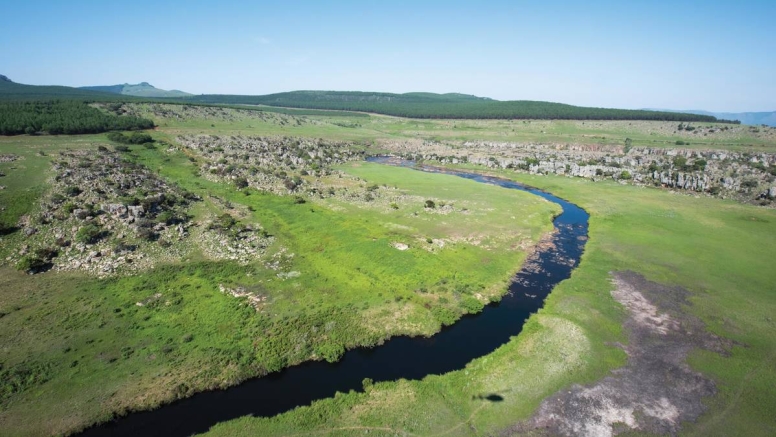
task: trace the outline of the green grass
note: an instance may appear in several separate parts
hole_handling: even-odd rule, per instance
[[[12,154],[22,158],[12,162],[0,162],[0,171],[7,176],[0,177],[0,183],[7,188],[0,191],[0,225],[7,227],[15,227],[20,217],[30,212],[46,189],[46,180],[49,176],[51,154],[70,148],[80,148],[93,143],[102,139],[103,135],[85,135],[81,136],[61,136],[57,137],[39,136],[0,137],[0,154]],[[0,255],[4,254],[8,247],[0,247]]]
[[[231,120],[203,119],[156,119],[161,131],[173,135],[183,134],[250,135],[286,135],[316,137],[373,144],[378,147],[382,141],[422,140],[456,144],[466,141],[490,141],[568,145],[575,144],[617,146],[624,146],[626,138],[630,138],[633,147],[676,148],[677,140],[688,143],[682,148],[731,150],[757,152],[776,152],[776,129],[762,128],[756,131],[747,126],[712,123],[689,123],[700,129],[690,132],[676,129],[680,122],[643,121],[516,120],[421,120],[375,115],[364,118],[337,116],[324,112],[320,114],[311,113],[303,115],[288,114],[289,122],[283,125],[258,119],[257,116],[238,116]],[[143,117],[153,118],[149,112],[140,112]],[[294,122],[297,118],[304,121],[300,124]],[[147,105],[136,105],[143,109]]]
[[[492,300],[505,291],[504,285],[526,256],[518,245],[530,246],[551,227],[550,218],[559,211],[556,206],[530,195],[444,175],[432,175],[371,164],[343,166],[344,170],[364,179],[364,184],[390,184],[402,198],[417,199],[402,203],[399,210],[379,208],[376,204],[361,209],[338,201],[318,200],[296,205],[293,198],[245,190],[195,177],[198,166],[182,153],[131,145],[126,156],[204,198],[192,211],[197,222],[222,213],[226,203],[247,214],[238,219],[245,223],[259,223],[276,239],[266,259],[245,266],[208,260],[203,254],[192,250],[181,262],[157,267],[138,276],[98,279],[77,274],[49,273],[30,276],[2,266],[0,274],[0,361],[4,378],[0,403],[0,422],[8,433],[22,435],[56,434],[73,431],[129,409],[148,408],[207,388],[221,387],[308,359],[336,360],[346,347],[375,344],[388,336],[400,334],[430,335],[452,319],[437,320],[429,308],[446,307],[455,319],[468,310],[460,303],[477,294]],[[2,153],[21,153],[27,158],[16,162],[17,184],[2,193],[16,193],[24,187],[22,181],[37,189],[36,196],[45,191],[51,156],[64,149],[95,149],[105,141],[102,135],[83,137],[17,137],[0,142]],[[263,294],[268,302],[259,313],[241,301],[218,291],[220,286],[241,287]],[[468,214],[437,214],[422,208],[426,197],[469,208]],[[479,242],[452,241],[442,249],[424,248],[426,238],[450,238],[475,234]],[[3,250],[16,250],[24,237],[18,233],[3,238]],[[34,197],[23,199],[27,210],[13,212],[14,216],[34,210]],[[412,247],[401,252],[390,245],[400,240]],[[278,270],[267,268],[263,263],[278,260]],[[298,272],[298,276],[280,278],[277,273]],[[323,325],[333,327],[324,335]]]
[[[265,260],[279,260],[280,271],[268,269],[262,261],[242,267],[230,262],[214,262],[194,249],[177,264],[163,265],[138,277],[97,279],[75,274],[24,275],[5,266],[0,271],[0,360],[3,379],[0,418],[4,435],[59,434],[105,419],[128,408],[148,407],[210,387],[219,387],[305,359],[335,359],[345,346],[373,344],[388,335],[403,333],[428,335],[442,325],[424,305],[478,294],[494,299],[525,256],[523,250],[511,250],[514,243],[533,241],[550,228],[549,219],[558,209],[529,195],[456,178],[370,164],[350,163],[339,168],[362,181],[328,179],[330,184],[380,185],[377,200],[356,204],[335,199],[315,199],[299,206],[290,198],[237,189],[197,177],[201,158],[133,145],[128,156],[205,199],[193,208],[194,221],[203,222],[224,212],[230,202],[244,223],[259,223],[277,238]],[[494,433],[531,414],[543,398],[570,384],[596,381],[625,362],[624,353],[610,345],[627,339],[621,330],[623,312],[610,296],[610,271],[631,269],[656,282],[685,286],[693,294],[691,311],[707,323],[709,330],[739,342],[728,358],[705,352],[692,353],[690,365],[714,378],[721,393],[705,401],[710,410],[684,432],[695,435],[773,435],[776,380],[773,295],[776,216],[772,210],[630,186],[559,177],[503,174],[553,192],[582,206],[591,213],[590,239],[580,267],[552,292],[543,310],[531,318],[522,333],[497,351],[473,362],[464,370],[419,381],[385,382],[368,387],[367,393],[347,393],[270,419],[244,418],[218,425],[213,434],[326,435],[411,433],[461,435]],[[378,150],[382,141],[439,141],[456,144],[466,140],[621,145],[630,137],[634,146],[669,147],[689,137],[690,147],[758,151],[776,151],[773,133],[742,130],[734,135],[675,132],[676,123],[477,120],[412,120],[383,116],[358,117],[282,114],[287,122],[241,115],[232,119],[158,119],[154,138],[172,143],[178,134],[301,136],[354,141]],[[104,135],[0,138],[0,154],[14,153],[26,159],[0,165],[2,221],[11,224],[30,212],[47,186],[50,159],[57,151],[110,145]],[[259,314],[239,300],[218,291],[219,285],[242,286],[267,296],[267,304]],[[24,241],[17,232],[0,240],[0,260]],[[457,213],[443,214],[422,208],[426,199],[450,204]],[[315,328],[334,320],[336,328],[329,339],[314,336]],[[505,398],[493,404],[480,398],[493,392]],[[406,252],[390,247],[396,241],[411,245]],[[300,272],[300,276],[281,279],[276,273]],[[426,239],[446,241],[443,251]],[[465,310],[447,303],[456,316]]]
[[[503,173],[499,174],[545,189],[584,207],[591,214],[589,239],[583,260],[570,279],[560,284],[551,294],[542,310],[531,318],[522,334],[495,352],[471,363],[463,370],[418,381],[403,381],[377,384],[363,393],[347,393],[271,418],[242,418],[215,426],[210,435],[356,435],[369,428],[370,434],[463,435],[490,435],[529,416],[544,398],[568,384],[592,382],[624,363],[624,354],[610,344],[625,341],[620,325],[624,313],[609,295],[611,271],[634,270],[654,281],[686,287],[692,294],[690,311],[705,322],[709,330],[737,342],[729,357],[698,351],[691,355],[690,365],[714,379],[720,394],[705,401],[710,408],[695,424],[684,424],[684,435],[773,435],[776,425],[772,412],[776,404],[773,388],[776,384],[776,342],[772,334],[776,309],[773,293],[776,273],[771,267],[776,245],[776,214],[771,210],[711,199],[676,195],[658,190],[558,177],[541,177]],[[497,393],[505,400],[491,403],[476,396]]]

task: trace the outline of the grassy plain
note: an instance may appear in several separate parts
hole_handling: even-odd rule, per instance
[[[645,121],[586,121],[564,120],[419,120],[371,114],[360,117],[348,117],[283,114],[261,118],[255,113],[241,113],[227,119],[215,119],[211,117],[155,117],[148,104],[133,104],[141,116],[156,119],[161,131],[172,135],[183,134],[200,134],[287,135],[361,142],[378,146],[381,141],[405,141],[414,140],[447,142],[478,141],[513,142],[551,144],[605,145],[624,146],[626,138],[630,138],[634,147],[675,148],[677,140],[685,142],[684,148],[740,150],[755,152],[776,152],[776,128],[693,122],[688,125],[698,128],[692,131],[678,130],[679,122]],[[279,108],[267,108],[269,112]]]
[[[624,363],[624,354],[612,344],[624,341],[620,326],[625,312],[610,296],[612,271],[633,270],[656,282],[679,285],[692,292],[690,311],[704,321],[708,330],[736,342],[729,357],[697,350],[689,359],[693,368],[713,378],[720,392],[716,396],[704,400],[709,410],[694,424],[684,424],[683,435],[771,435],[776,431],[774,387],[776,383],[776,341],[772,335],[774,327],[776,271],[771,268],[776,244],[776,213],[771,210],[713,199],[684,196],[654,189],[560,177],[531,176],[506,172],[497,174],[550,191],[582,206],[591,214],[589,240],[582,262],[570,278],[553,291],[542,310],[530,319],[523,333],[492,354],[474,361],[463,370],[418,381],[402,381],[368,386],[364,393],[349,392],[273,418],[243,418],[217,425],[209,435],[358,435],[369,429],[371,435],[491,435],[531,415],[542,399],[572,382],[583,383],[599,379]],[[504,400],[492,403],[485,398],[492,393]]]
[[[76,274],[24,275],[5,265],[0,272],[0,360],[4,381],[0,407],[0,425],[8,435],[56,434],[71,431],[128,409],[145,408],[210,387],[219,387],[311,357],[333,359],[347,346],[375,343],[391,333],[430,334],[442,324],[425,306],[446,299],[453,312],[457,296],[495,295],[524,258],[524,250],[511,250],[512,244],[531,242],[548,229],[553,207],[530,196],[455,178],[369,164],[347,164],[339,169],[362,180],[348,183],[382,186],[396,197],[397,210],[385,203],[353,204],[334,199],[317,199],[298,206],[292,199],[243,190],[197,177],[200,158],[188,152],[133,147],[128,156],[205,199],[194,208],[195,222],[228,211],[247,223],[259,223],[277,238],[266,259],[245,266],[211,260],[194,249],[178,263],[162,266],[141,276],[98,279]],[[499,174],[551,191],[584,207],[591,214],[590,237],[582,262],[573,275],[554,290],[546,304],[513,341],[460,371],[423,380],[370,384],[364,393],[346,393],[273,418],[243,418],[215,426],[213,434],[295,435],[403,434],[485,435],[527,418],[545,397],[574,382],[593,382],[625,362],[625,354],[611,344],[624,341],[622,308],[611,298],[610,271],[633,270],[656,282],[684,286],[693,294],[691,309],[713,332],[738,342],[729,358],[706,352],[694,352],[689,363],[715,380],[721,393],[705,401],[710,409],[697,423],[684,426],[688,435],[775,434],[776,343],[773,339],[776,220],[773,210],[613,183],[506,173]],[[352,141],[378,149],[381,141],[496,141],[620,145],[630,137],[634,146],[675,147],[675,141],[690,139],[690,147],[776,152],[773,130],[749,128],[695,134],[675,131],[677,123],[650,122],[411,120],[384,116],[338,117],[275,113],[262,117],[228,112],[228,116],[153,117],[159,126],[153,137],[173,143],[178,134],[298,136]],[[34,210],[37,198],[46,191],[50,158],[58,151],[110,145],[103,135],[0,138],[0,154],[19,154],[23,159],[0,165],[2,221],[11,224]],[[269,303],[259,314],[241,301],[218,291],[221,284],[261,292]],[[1,260],[23,241],[18,232],[0,239]],[[315,328],[335,320],[333,337],[325,339],[311,335]],[[426,198],[451,205],[449,214],[423,208]],[[410,245],[406,252],[390,247],[395,241]],[[501,402],[487,401],[489,394],[499,394]]]
[[[156,268],[139,276],[99,279],[77,274],[47,273],[30,276],[8,266],[0,267],[0,359],[3,375],[0,422],[10,435],[64,434],[130,409],[147,408],[203,389],[223,386],[308,359],[336,359],[347,347],[375,344],[393,334],[429,335],[470,309],[469,301],[496,299],[540,235],[551,230],[551,217],[559,212],[557,206],[527,194],[443,175],[421,175],[411,170],[368,164],[350,164],[341,169],[358,176],[361,184],[390,184],[399,209],[381,206],[355,207],[343,202],[320,199],[297,205],[293,198],[243,190],[197,177],[197,158],[180,152],[134,146],[127,156],[205,199],[193,209],[196,221],[228,211],[246,223],[259,223],[276,238],[267,257],[245,266],[213,261],[194,249],[178,262]],[[7,189],[0,192],[2,204],[20,201],[15,192],[28,192],[21,208],[5,210],[10,223],[23,214],[34,214],[38,196],[46,190],[49,162],[59,149],[92,149],[109,144],[103,136],[82,137],[14,137],[0,140],[3,153],[15,153],[23,158],[7,164]],[[245,288],[260,293],[266,300],[260,312],[219,290],[220,285]],[[3,256],[25,243],[21,232],[2,237]],[[441,207],[424,209],[425,200],[434,198]],[[410,247],[402,252],[391,245],[399,241]],[[442,320],[434,308],[445,308]]]

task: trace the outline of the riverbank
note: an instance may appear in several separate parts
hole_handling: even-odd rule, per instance
[[[96,250],[82,243],[84,254],[96,260],[118,257],[146,260],[154,254],[143,249],[149,245],[182,253],[179,259],[162,261],[141,275],[114,274],[101,279],[81,273],[51,272],[33,275],[13,270],[8,251],[39,253],[22,231],[2,236],[2,258],[7,263],[0,278],[0,360],[4,374],[0,418],[3,428],[22,435],[63,434],[136,410],[150,409],[210,389],[219,389],[308,360],[337,360],[348,348],[381,344],[388,337],[403,335],[427,336],[504,294],[506,283],[541,236],[552,229],[551,220],[558,208],[529,194],[486,186],[450,176],[420,174],[411,170],[359,164],[357,175],[329,168],[316,170],[316,176],[299,174],[301,187],[283,197],[239,186],[202,168],[211,163],[190,149],[160,142],[154,147],[131,146],[121,157],[202,199],[192,203],[186,241],[160,239],[136,245],[103,223],[107,234]],[[31,192],[25,189],[33,181],[38,196],[28,200],[29,227],[36,242],[57,247],[59,219],[38,224],[38,213],[56,200],[48,192],[51,162],[70,149],[101,153],[99,147],[114,148],[103,136],[74,137],[16,137],[0,141],[3,150],[22,158],[1,164],[7,189],[0,192],[0,201]],[[254,235],[272,243],[249,259],[228,251],[232,239],[242,241]],[[75,208],[85,210],[83,221],[102,223],[101,205],[89,209],[73,189]],[[98,168],[86,162],[77,166],[79,174]],[[95,174],[96,187],[111,182]],[[210,231],[221,237],[212,241],[201,237]],[[129,192],[141,202],[148,193]],[[218,158],[236,162],[241,155]],[[429,195],[439,185],[448,190]],[[435,208],[425,207],[426,200],[434,200]],[[408,250],[398,250],[397,243],[407,244]],[[282,152],[269,157],[284,160]]]
[[[522,330],[524,320],[541,307],[545,298],[559,281],[569,277],[579,260],[586,241],[588,215],[581,209],[552,195],[494,178],[482,178],[474,173],[451,173],[455,176],[514,190],[526,191],[560,205],[564,211],[553,221],[556,232],[540,244],[516,275],[507,294],[495,305],[485,307],[481,313],[466,317],[428,339],[400,337],[392,339],[375,348],[349,351],[336,364],[312,363],[290,368],[278,374],[246,382],[224,391],[200,394],[153,411],[133,414],[108,424],[90,429],[83,436],[112,435],[188,435],[206,430],[217,423],[244,415],[271,416],[341,392],[366,390],[374,382],[422,378],[428,375],[448,373],[462,368],[473,359],[490,353]],[[377,159],[373,161],[388,163],[393,161]],[[427,169],[431,173],[438,173],[439,169]],[[404,179],[411,175],[403,171]]]
[[[613,297],[615,272],[634,271],[658,287],[681,287],[687,294],[674,310],[645,290],[641,290],[659,314],[667,313],[679,318],[683,311],[700,321],[702,330],[734,345],[726,352],[703,350],[694,345],[682,362],[714,385],[715,395],[701,398],[702,412],[693,422],[676,421],[679,432],[688,435],[772,435],[776,426],[770,411],[776,406],[771,388],[776,382],[772,315],[776,309],[771,293],[776,273],[769,267],[776,241],[774,212],[729,201],[690,198],[652,189],[558,177],[496,172],[491,173],[542,188],[581,205],[591,214],[589,240],[579,268],[552,292],[543,309],[530,319],[522,333],[492,354],[470,363],[464,370],[421,380],[374,384],[366,393],[348,393],[272,418],[243,418],[216,426],[208,435],[310,435],[357,435],[369,429],[371,435],[502,435],[523,431],[543,401],[577,384],[591,388],[628,362],[624,349],[632,346],[624,327],[630,312]],[[635,416],[634,421],[614,424],[599,416],[596,429],[611,432],[640,423],[646,416]],[[661,389],[672,389],[667,383]]]

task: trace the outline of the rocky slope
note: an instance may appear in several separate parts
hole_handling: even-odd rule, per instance
[[[744,202],[773,205],[776,197],[776,154],[678,148],[657,148],[618,146],[560,144],[556,145],[489,142],[466,142],[456,145],[424,141],[407,141],[403,142],[386,142],[381,146],[405,158],[449,164],[469,163],[496,169],[512,169],[533,174],[554,174],[595,179],[613,179],[623,183],[654,186],[701,194],[733,198]]]
[[[247,263],[260,257],[273,240],[257,223],[244,223],[236,219],[237,213],[225,207],[221,216],[205,216],[194,222],[191,207],[203,199],[162,179],[145,167],[127,160],[119,153],[100,146],[98,151],[63,152],[52,161],[53,173],[50,190],[42,199],[35,213],[22,217],[19,223],[19,249],[6,258],[6,262],[33,274],[51,269],[62,271],[80,271],[100,276],[143,271],[159,262],[178,260],[195,250],[212,259],[229,259]]]

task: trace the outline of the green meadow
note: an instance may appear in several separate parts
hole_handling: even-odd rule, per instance
[[[486,185],[446,175],[421,174],[412,170],[356,162],[339,168],[365,184],[382,186],[394,196],[396,207],[356,206],[338,200],[314,199],[301,205],[291,196],[278,196],[197,178],[197,158],[162,149],[133,146],[125,156],[203,198],[191,211],[197,224],[230,210],[242,223],[259,224],[275,239],[266,256],[244,266],[230,261],[214,261],[193,247],[177,262],[160,265],[142,274],[99,279],[82,274],[49,272],[33,275],[16,271],[11,263],[0,268],[0,360],[3,379],[0,403],[0,420],[5,430],[14,435],[66,434],[126,411],[152,407],[208,388],[223,387],[309,359],[336,360],[348,347],[376,345],[392,335],[430,335],[467,312],[478,311],[486,301],[497,299],[536,241],[552,229],[551,222],[559,207],[529,194]],[[25,206],[5,209],[4,222],[13,224],[23,214],[35,215],[38,200],[49,184],[50,162],[62,150],[96,150],[99,145],[112,147],[103,135],[78,137],[16,137],[0,140],[3,153],[15,153],[23,158],[3,165],[5,190],[0,191],[1,204]],[[260,311],[221,291],[219,287],[248,289],[264,298]],[[21,231],[2,236],[3,259],[25,242]],[[437,206],[427,209],[425,202],[433,198]],[[397,250],[395,243],[407,244],[408,250]]]
[[[132,104],[140,116],[155,119],[161,131],[169,134],[264,135],[287,135],[360,142],[377,146],[382,141],[402,141],[413,140],[447,142],[479,141],[620,146],[624,146],[627,138],[634,147],[669,148],[677,147],[677,140],[686,143],[681,147],[701,149],[719,149],[756,152],[776,152],[776,128],[701,122],[638,121],[616,120],[607,121],[585,120],[423,120],[362,113],[359,117],[335,115],[315,115],[315,111],[301,112],[277,113],[278,108],[257,106],[239,113],[231,113],[229,108],[223,109],[233,115],[226,117],[206,116],[202,113],[189,117],[155,117],[150,104]],[[677,129],[681,125],[696,128],[691,131]],[[161,105],[165,108],[175,108],[180,113],[179,105]]]
[[[543,309],[530,318],[523,332],[495,352],[470,363],[465,369],[416,381],[401,381],[366,385],[364,393],[340,393],[335,397],[271,418],[243,418],[216,425],[208,435],[360,435],[369,430],[370,435],[492,435],[530,416],[544,398],[573,383],[592,383],[625,363],[625,354],[613,344],[624,341],[622,308],[611,296],[611,272],[631,270],[642,274],[651,281],[682,286],[691,292],[689,312],[699,317],[711,332],[736,342],[729,356],[699,350],[690,354],[689,365],[713,379],[720,393],[703,401],[708,409],[696,423],[683,424],[682,435],[771,435],[776,429],[774,387],[776,383],[776,341],[771,334],[774,328],[776,272],[772,268],[776,239],[776,213],[772,210],[712,199],[684,196],[653,189],[559,177],[533,176],[504,172],[495,174],[541,188],[581,205],[591,214],[589,238],[580,266],[550,294]],[[495,393],[503,398],[502,402],[490,402],[481,396]]]
[[[131,410],[145,409],[210,388],[225,387],[308,359],[335,360],[349,347],[378,344],[391,335],[429,335],[488,301],[498,299],[534,244],[549,231],[558,207],[531,195],[448,176],[355,161],[335,167],[345,177],[322,176],[316,182],[335,187],[376,188],[374,202],[352,202],[336,197],[297,200],[209,180],[199,173],[204,159],[189,150],[131,146],[124,158],[146,166],[163,178],[202,197],[191,209],[195,233],[220,214],[229,213],[242,223],[258,225],[274,238],[265,255],[247,264],[214,260],[192,243],[178,261],[162,263],[141,275],[98,278],[76,273],[24,274],[5,259],[26,243],[22,232],[10,230],[0,237],[0,424],[4,435],[63,435]],[[580,266],[552,292],[543,309],[529,319],[522,333],[496,351],[469,364],[466,369],[417,381],[366,383],[364,392],[343,393],[272,418],[247,417],[216,425],[211,434],[302,435],[492,435],[530,416],[544,398],[574,383],[593,383],[626,363],[625,353],[614,344],[628,340],[622,328],[625,312],[611,296],[611,272],[630,270],[658,283],[685,287],[692,295],[687,310],[704,322],[709,331],[735,342],[729,357],[699,350],[692,353],[688,365],[713,379],[720,393],[703,401],[708,410],[694,423],[681,425],[687,435],[773,435],[776,431],[774,387],[776,383],[775,293],[776,213],[770,209],[655,189],[561,177],[533,176],[505,171],[497,174],[539,187],[580,205],[590,213],[590,237]],[[501,120],[414,120],[377,115],[359,116],[288,111],[191,110],[176,117],[156,115],[149,104],[135,104],[139,115],[155,119],[154,139],[172,144],[181,134],[292,136],[351,141],[358,147],[378,152],[382,141],[507,141],[621,146],[628,137],[636,147],[673,147],[681,139],[692,147],[755,151],[776,151],[772,130],[699,123],[695,132],[678,131],[674,122]],[[22,159],[0,163],[0,223],[11,229],[25,214],[34,217],[52,182],[51,162],[60,151],[113,147],[105,135],[0,137],[0,155],[15,154]],[[219,289],[241,287],[263,297],[259,310]],[[503,401],[490,402],[482,397],[497,392]]]

